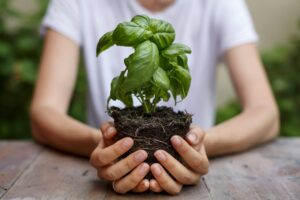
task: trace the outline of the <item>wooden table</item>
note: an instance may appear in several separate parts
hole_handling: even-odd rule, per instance
[[[278,139],[277,141],[264,145],[250,151],[244,153],[218,158],[211,160],[211,165],[209,174],[202,178],[197,186],[193,186],[185,187],[180,195],[173,197],[163,194],[158,195],[153,193],[119,195],[113,192],[109,183],[102,180],[98,180],[94,169],[89,165],[88,160],[63,154],[38,145],[31,141],[0,141],[0,198],[7,199],[23,200],[40,199],[95,199],[99,200],[106,199],[114,200],[121,199],[175,199],[196,200],[215,199],[219,200],[234,199],[243,200],[247,199],[251,200],[258,199],[275,199],[282,200],[295,199],[300,199],[300,139]]]

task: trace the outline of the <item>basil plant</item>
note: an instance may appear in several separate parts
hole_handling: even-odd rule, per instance
[[[151,18],[145,15],[138,15],[132,18],[130,22],[125,22],[121,23],[112,31],[108,32],[101,37],[97,46],[97,56],[102,52],[114,45],[132,47],[135,51],[124,60],[126,68],[116,77],[111,81],[111,89],[107,104],[108,107],[110,100],[119,100],[124,103],[126,107],[133,107],[133,95],[139,100],[142,105],[145,112],[150,113],[155,111],[158,102],[162,101],[168,101],[171,94],[177,104],[177,97],[180,96],[182,100],[187,96],[191,81],[191,77],[189,72],[187,54],[191,54],[191,49],[186,45],[178,43],[173,43],[175,36],[175,31],[171,24],[165,21]]]

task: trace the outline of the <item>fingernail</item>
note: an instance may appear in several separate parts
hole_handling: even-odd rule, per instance
[[[146,173],[148,169],[148,165],[145,163],[144,163],[140,165],[138,171],[140,172],[138,173],[142,175]]]
[[[144,161],[147,156],[147,155],[144,151],[141,151],[137,152],[134,156],[134,157],[137,162],[141,162]]]
[[[187,136],[188,140],[193,143],[196,143],[197,139],[197,135],[195,133],[191,132],[189,132]]]
[[[154,153],[155,157],[160,161],[165,161],[166,160],[166,156],[162,151],[158,151]]]
[[[130,148],[133,143],[133,142],[130,138],[126,138],[122,143],[123,147],[127,149],[128,148]]]
[[[110,137],[115,131],[115,128],[113,127],[109,127],[105,133],[106,137]]]
[[[182,143],[182,142],[179,138],[178,136],[173,136],[171,139],[173,144],[176,146],[180,146]]]
[[[153,172],[156,176],[160,176],[162,172],[162,171],[159,165],[158,164],[154,164],[153,167]]]

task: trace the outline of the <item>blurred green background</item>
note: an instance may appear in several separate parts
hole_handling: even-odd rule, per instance
[[[0,139],[30,138],[30,125],[28,113],[30,102],[37,73],[42,46],[42,39],[39,35],[38,29],[41,19],[44,14],[48,0],[34,0],[35,9],[25,12],[21,12],[17,6],[11,5],[10,1],[2,0],[0,3],[0,92],[1,96],[0,101]],[[298,34],[294,36],[288,44],[267,51],[261,54],[266,69],[281,112],[281,136],[300,136],[300,33],[300,25]],[[85,112],[86,86],[84,70],[81,64],[76,87],[72,100],[69,114],[82,121],[85,121]],[[239,104],[235,101],[233,101],[219,108],[217,114],[217,123],[221,122],[237,114],[240,110]]]

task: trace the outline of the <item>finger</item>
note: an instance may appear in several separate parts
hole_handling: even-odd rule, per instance
[[[189,132],[187,133],[185,137],[189,144],[195,148],[195,149],[199,151],[205,136],[205,132],[199,127],[195,125],[191,125],[190,128]]]
[[[143,179],[149,171],[150,168],[148,164],[146,163],[142,163],[136,168],[128,175],[125,177],[114,182],[114,190],[118,193],[124,194],[131,190],[133,190]]]
[[[102,123],[100,127],[100,130],[103,131],[107,129],[108,127],[113,126],[114,126],[114,122],[112,121],[107,121],[103,123]]]
[[[194,172],[187,168],[181,163],[169,154],[166,152],[162,150],[159,150],[154,153],[154,154],[157,159],[172,176],[180,183],[186,185],[192,185],[197,183],[199,179],[200,175]]]
[[[150,182],[150,183],[149,187],[151,191],[158,193],[163,191],[162,187],[161,187],[155,179],[151,179]]]
[[[119,179],[131,171],[137,166],[143,162],[147,158],[147,154],[146,151],[142,150],[138,150],[130,155],[114,164],[104,168],[101,169],[103,170],[99,170],[99,172],[98,176],[101,178],[103,178],[110,181],[114,181]]]
[[[129,150],[133,145],[133,141],[129,136],[118,141],[114,144],[103,149],[99,148],[95,148],[97,149],[92,153],[91,160],[90,160],[92,165],[95,167],[101,167],[107,165],[118,158],[123,154]]]
[[[104,122],[106,123],[102,124],[100,128],[103,134],[105,139],[108,140],[114,139],[112,138],[116,135],[117,131],[115,127],[114,128],[114,123],[110,121],[108,122]]]
[[[174,136],[171,138],[171,142],[173,146],[175,149],[187,164],[190,167],[196,172],[202,175],[208,173],[208,168],[209,164],[208,159],[205,153],[200,149],[201,152],[198,152],[191,146],[182,138],[178,136]]]
[[[168,193],[173,195],[177,194],[181,191],[182,187],[182,185],[176,181],[171,178],[169,174],[165,171],[161,165],[157,163],[155,163],[151,165],[151,171],[154,176],[156,180],[163,190],[164,190]]]
[[[145,179],[141,181],[132,191],[138,193],[144,192],[148,190],[150,185],[149,180]]]

